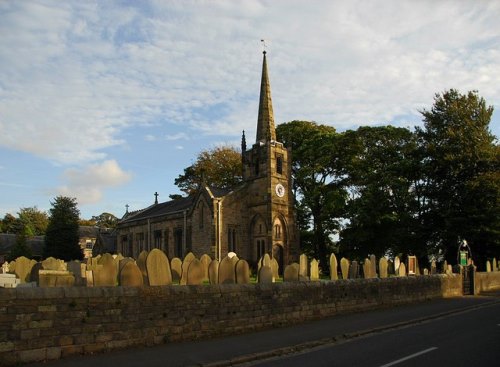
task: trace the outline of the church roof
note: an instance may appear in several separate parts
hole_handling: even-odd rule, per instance
[[[263,60],[261,84],[257,129],[256,139],[256,143],[262,142],[275,141],[276,136],[273,111],[271,95],[271,91],[267,67],[266,55],[266,51],[263,52]]]
[[[149,218],[171,214],[185,210],[190,209],[193,204],[194,200],[194,195],[188,196],[157,204],[154,204],[144,209],[129,213],[124,216],[120,222],[121,223]]]

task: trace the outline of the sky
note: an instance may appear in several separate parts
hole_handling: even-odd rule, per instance
[[[275,119],[277,124],[294,120],[308,120],[333,126],[339,131],[366,126],[392,125],[412,128],[422,124],[421,109],[431,109],[435,94],[454,88],[463,93],[474,89],[495,109],[490,128],[498,138],[500,131],[500,1],[311,0],[143,1],[98,1],[0,0],[0,218],[9,213],[16,215],[20,208],[36,206],[40,210],[50,210],[52,200],[59,195],[75,197],[83,219],[106,212],[122,217],[127,203],[132,211],[152,205],[156,191],[160,201],[167,201],[170,194],[180,193],[173,180],[193,163],[200,151],[222,145],[240,145],[242,129],[246,131],[248,146],[255,141],[263,47],[260,39],[265,39]]]

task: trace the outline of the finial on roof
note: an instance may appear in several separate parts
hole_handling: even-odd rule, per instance
[[[126,215],[129,211],[129,204],[127,204],[125,205],[126,209]]]
[[[261,43],[263,48],[263,53],[265,56],[266,52],[266,47],[267,47],[264,39],[261,39]]]
[[[159,195],[156,191],[154,195],[155,197],[155,204],[158,204],[158,197]]]

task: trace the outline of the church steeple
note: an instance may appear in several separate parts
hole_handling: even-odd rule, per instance
[[[260,98],[258,116],[258,120],[256,138],[256,143],[262,142],[264,143],[276,140],[276,136],[272,104],[270,84],[267,67],[266,54],[266,50],[263,53],[263,60],[261,84]]]

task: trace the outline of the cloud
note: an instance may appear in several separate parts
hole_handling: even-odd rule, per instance
[[[171,134],[167,134],[165,137],[166,140],[171,141],[179,140],[183,139],[185,140],[189,140],[188,134],[180,132],[182,133]]]
[[[66,170],[63,174],[63,180],[67,183],[58,188],[58,193],[65,196],[76,197],[80,204],[92,204],[100,201],[103,195],[103,191],[108,188],[120,186],[128,182],[132,177],[131,173],[123,171],[115,160],[108,160],[98,164],[92,164],[80,169],[71,168]]]
[[[127,5],[111,2],[6,1],[0,4],[0,49],[9,51],[0,53],[0,146],[29,153],[62,164],[70,165],[107,160],[108,148],[126,144],[126,129],[155,125],[159,136],[174,137],[172,126],[186,137],[195,132],[231,136],[239,135],[243,129],[255,129],[260,76],[260,38],[266,39],[276,122],[298,119],[314,120],[344,129],[354,125],[382,122],[402,123],[402,117],[418,121],[418,108],[432,105],[433,94],[453,87],[465,91],[475,88],[490,103],[500,105],[500,29],[497,25],[500,9],[500,2],[432,1],[391,1],[366,3],[318,0],[309,2],[289,1],[138,2]]]

